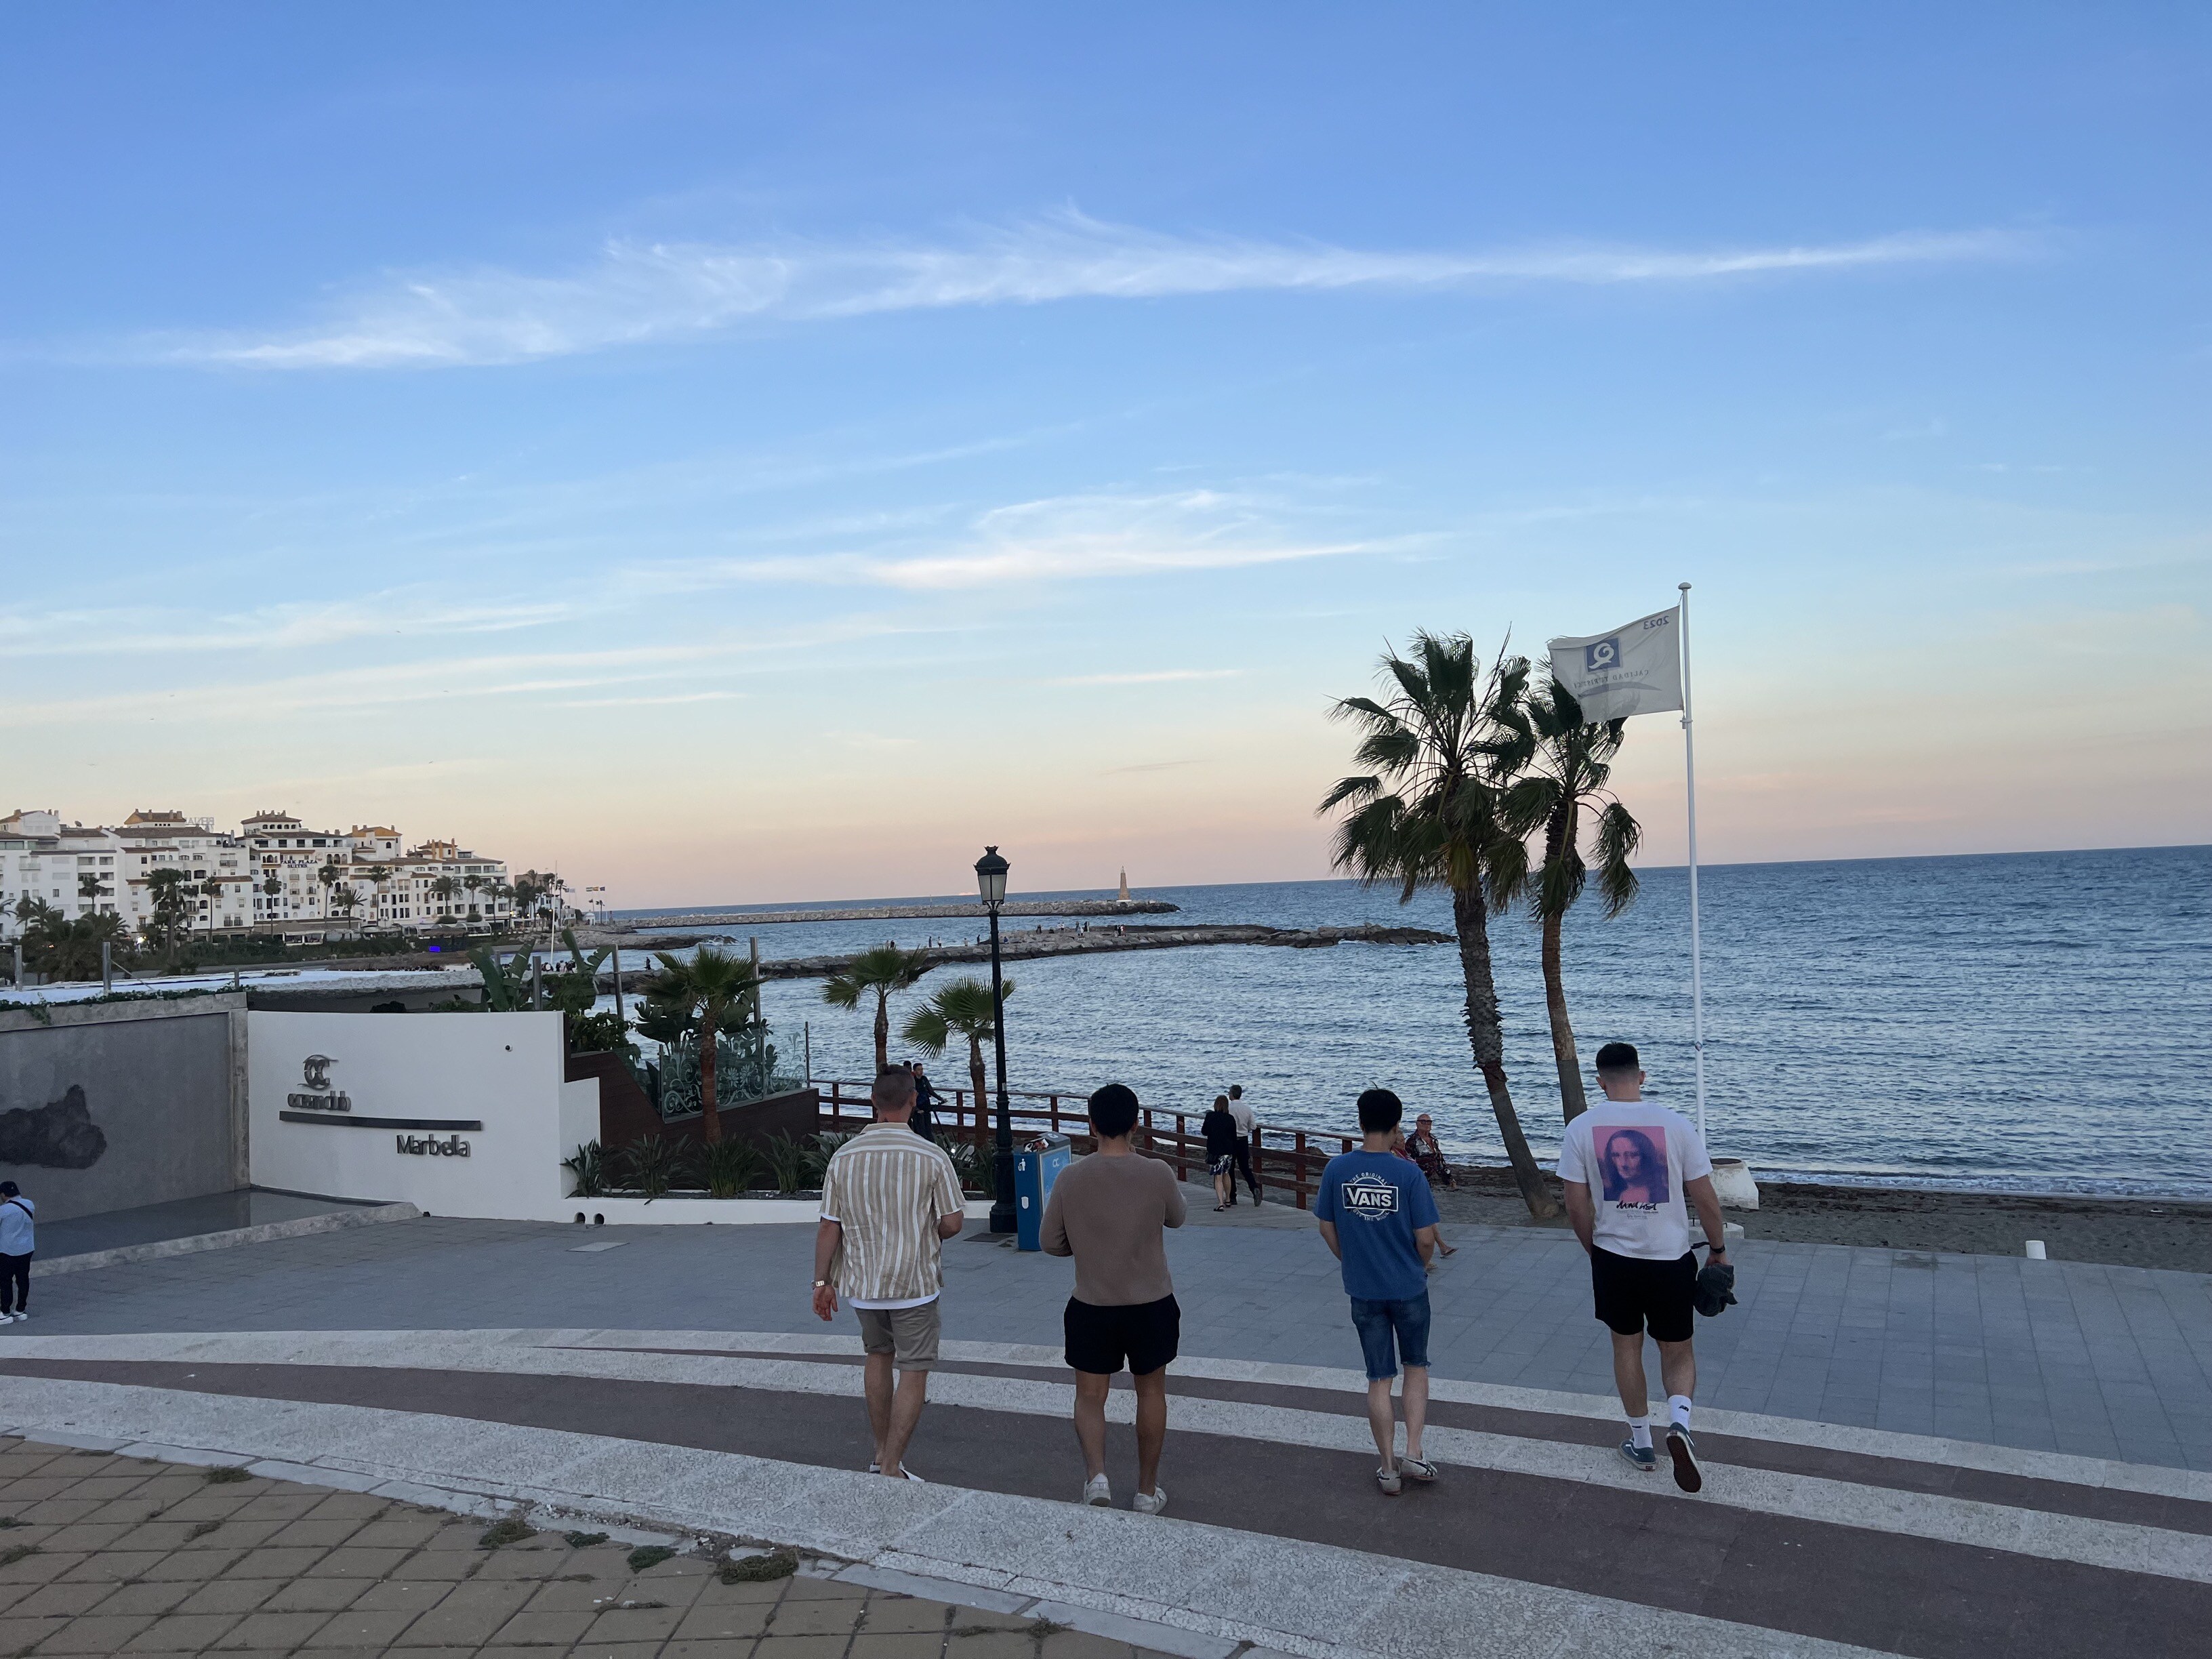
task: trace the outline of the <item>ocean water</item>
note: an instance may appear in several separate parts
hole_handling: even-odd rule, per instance
[[[1746,1158],[1761,1175],[2013,1189],[2212,1196],[2212,847],[1719,866],[1701,870],[1709,1136],[1716,1152]],[[1455,1154],[1500,1162],[1503,1149],[1459,1019],[1462,988],[1453,948],[1346,944],[1329,950],[1206,947],[1015,963],[1008,1015],[1009,1086],[1084,1094],[1108,1079],[1128,1082],[1148,1104],[1199,1112],[1228,1083],[1241,1082],[1266,1123],[1343,1133],[1360,1090],[1380,1083],[1434,1117]],[[1650,1075],[1648,1097],[1694,1112],[1686,872],[1647,870],[1637,905],[1611,922],[1588,904],[1569,920],[1566,982],[1584,1072],[1601,1042],[1634,1041]],[[1450,929],[1448,902],[1326,881],[1136,890],[1182,907],[1175,920],[1301,927],[1374,921]],[[1517,915],[1494,920],[1492,939],[1513,1094],[1532,1145],[1548,1160],[1561,1123],[1534,927]],[[865,1079],[872,1066],[869,1018],[822,1005],[817,981],[775,981],[765,991],[766,1012],[794,1061],[806,1030],[817,1078]],[[976,933],[980,922],[772,924],[733,930],[773,959]],[[942,1087],[965,1081],[964,1055],[949,1054],[932,1072]]]

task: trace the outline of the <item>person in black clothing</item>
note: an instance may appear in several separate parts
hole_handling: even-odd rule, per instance
[[[1211,1110],[1201,1119],[1200,1131],[1206,1141],[1209,1170],[1212,1177],[1217,1197],[1216,1212],[1235,1205],[1235,1174],[1238,1137],[1237,1122],[1226,1096],[1218,1096]]]
[[[909,1125],[913,1131],[935,1143],[939,1140],[931,1108],[940,1097],[927,1079],[921,1062],[911,1061],[907,1063],[914,1083],[915,1102]]]

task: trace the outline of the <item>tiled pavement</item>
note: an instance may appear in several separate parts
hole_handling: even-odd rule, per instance
[[[2203,1275],[2057,1261],[1758,1242],[1739,1254],[1739,1306],[1698,1327],[1701,1405],[2124,1461],[2212,1470],[2212,1279]],[[428,1218],[34,1281],[36,1320],[0,1335],[267,1329],[569,1328],[820,1331],[805,1305],[811,1226],[596,1228]],[[1462,1249],[1435,1277],[1432,1354],[1438,1376],[1596,1395],[1611,1391],[1608,1347],[1589,1309],[1585,1259],[1571,1237],[1540,1229],[1448,1228]],[[1346,1369],[1359,1364],[1333,1262],[1317,1238],[1297,1226],[1188,1228],[1169,1241],[1188,1354]],[[1073,1275],[1067,1263],[970,1239],[948,1246],[947,1337],[1014,1344],[1055,1341]],[[616,1249],[579,1252],[584,1232]]]
[[[799,1575],[763,1582],[726,1582],[715,1559],[684,1553],[633,1571],[628,1542],[576,1543],[550,1531],[488,1549],[486,1522],[377,1497],[256,1478],[217,1483],[203,1469],[12,1439],[0,1442],[0,1654],[20,1659],[68,1655],[299,1655],[318,1659],[397,1653],[410,1658],[749,1659],[1151,1659],[1149,1650],[1010,1615]]]

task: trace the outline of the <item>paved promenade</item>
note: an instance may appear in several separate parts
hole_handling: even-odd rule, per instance
[[[1358,1360],[1332,1261],[1301,1215],[1249,1212],[1170,1239],[1188,1358],[1175,1369],[1165,1522],[1071,1504],[1078,1477],[1056,1339],[1068,1264],[967,1239],[948,1246],[947,1358],[912,1459],[926,1487],[869,1478],[853,1326],[817,1322],[803,1305],[811,1227],[599,1229],[422,1219],[40,1280],[35,1322],[0,1332],[0,1426],[173,1455],[255,1460],[265,1473],[419,1498],[702,1529],[788,1544],[946,1601],[1061,1607],[1153,1650],[1224,1659],[1249,1644],[1317,1656],[1443,1653],[2081,1655],[2192,1653],[2212,1617],[2212,1312],[2204,1278],[2165,1272],[1752,1243],[1741,1258],[1740,1306],[1700,1327],[1699,1426],[1710,1479],[1694,1499],[1621,1463],[1603,1333],[1589,1316],[1584,1260],[1571,1238],[1546,1230],[1450,1228],[1462,1249],[1435,1277],[1437,1486],[1392,1503],[1372,1492]],[[1125,1504],[1129,1431],[1116,1427],[1114,1464]]]

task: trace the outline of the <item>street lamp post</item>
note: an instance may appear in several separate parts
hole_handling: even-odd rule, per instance
[[[999,918],[1010,866],[992,845],[975,866],[981,896],[989,915],[994,1030],[996,1071],[995,1198],[990,1218],[990,1230],[994,1234],[1013,1233],[1017,1228],[1010,1109],[1006,1082],[1006,1051]]]

